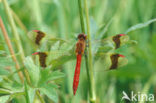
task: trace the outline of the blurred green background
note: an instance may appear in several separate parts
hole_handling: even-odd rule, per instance
[[[137,41],[137,44],[132,45],[121,48],[121,52],[125,55],[129,62],[126,66],[114,71],[102,71],[103,67],[103,62],[101,61],[95,62],[94,69],[96,87],[97,103],[120,103],[123,95],[122,92],[125,91],[129,96],[132,90],[136,93],[141,92],[145,92],[148,94],[156,94],[156,29],[156,23],[153,22],[148,25],[144,25],[145,27],[142,25],[137,29],[128,33],[131,40]],[[22,41],[22,45],[26,56],[31,55],[30,44],[26,35],[28,31],[35,30],[41,30],[52,36],[68,40],[70,38],[75,38],[77,34],[81,32],[81,28],[79,16],[78,1],[76,0],[8,0],[9,5],[15,14],[14,18],[17,25],[17,29],[20,35]],[[96,37],[97,31],[102,29],[103,38],[111,36],[120,33],[124,33],[131,27],[138,24],[147,22],[152,19],[156,18],[156,0],[88,0],[90,16],[91,31],[92,37]],[[59,88],[57,91],[59,96],[58,97],[60,103],[88,103],[88,86],[85,65],[83,61],[81,71],[80,81],[76,96],[73,96],[72,86],[75,66],[76,61],[75,59],[61,66],[61,71],[65,73],[65,77],[58,82]],[[2,18],[13,44],[13,47],[16,48],[14,44],[15,39],[12,34],[2,2],[0,2],[0,15]],[[0,30],[0,50],[6,52],[9,56],[9,52],[1,32]],[[21,98],[18,97],[12,100],[13,103],[20,103]],[[3,64],[4,60],[0,57],[1,68],[7,66]],[[45,97],[47,103],[54,103],[51,100]],[[19,52],[16,49],[17,57]],[[40,103],[36,99],[35,103]],[[123,103],[127,103],[127,101],[122,101]],[[100,67],[100,72],[98,71]]]

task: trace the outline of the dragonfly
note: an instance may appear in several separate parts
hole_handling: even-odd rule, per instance
[[[87,37],[85,34],[79,34],[78,37],[78,43],[77,41],[76,46],[75,53],[76,51],[77,61],[75,71],[73,83],[73,92],[75,96],[78,87],[79,81],[80,72],[81,62],[81,58],[84,53],[86,45],[86,41]]]
[[[37,48],[36,52],[35,52],[31,55],[38,55],[39,57],[39,61],[40,65],[42,68],[46,68],[48,65],[52,65],[53,68],[65,63],[67,61],[77,58],[74,77],[73,82],[73,93],[75,96],[79,83],[79,81],[82,56],[84,55],[85,49],[85,48],[89,46],[87,40],[87,35],[86,35],[83,33],[78,34],[77,39],[77,43],[76,40],[71,40],[73,41],[51,37],[47,35],[43,32],[39,30],[34,30],[29,33],[28,34],[29,38],[33,41],[35,48]],[[112,52],[129,42],[129,37],[125,34],[117,34],[117,35],[101,40],[94,40],[96,41],[91,43],[94,45],[96,44],[96,45],[93,49],[93,55],[95,55],[95,59],[99,59],[99,57],[104,57],[105,60],[104,61],[106,65],[107,70],[115,70],[120,67],[126,65],[128,62],[124,55],[117,53]],[[58,55],[57,57],[57,54],[61,54],[63,55]],[[63,49],[63,53],[62,51]]]

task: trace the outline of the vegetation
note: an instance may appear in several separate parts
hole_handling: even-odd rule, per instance
[[[152,94],[156,95],[156,41],[156,1],[154,0],[30,0],[0,0],[0,69],[0,103],[26,103],[89,103],[127,103],[127,100],[121,100],[123,95],[123,91],[130,95],[131,95],[131,91],[143,93]],[[80,77],[80,81],[76,95],[73,95],[73,83],[74,71],[76,64],[76,56],[74,51],[77,40],[75,39],[79,33],[85,33],[88,37],[86,50],[82,60]],[[110,56],[113,54],[121,54],[126,56],[118,62],[118,68],[115,70],[109,70],[111,65]],[[35,55],[31,55],[36,52],[43,52],[47,55],[46,64],[46,68],[40,67],[39,56]],[[47,35],[45,37],[40,43],[40,45],[35,44],[34,35],[38,34],[32,30],[40,30]],[[127,34],[121,40],[121,47],[116,49],[115,45],[112,40],[112,37],[118,34]],[[147,101],[137,101],[141,103]]]

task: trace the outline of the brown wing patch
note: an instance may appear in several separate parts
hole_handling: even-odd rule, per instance
[[[45,68],[46,66],[47,68],[46,62],[47,54],[43,52],[40,52],[38,53],[39,57],[40,66]]]
[[[111,64],[112,62],[110,69],[111,70],[116,69],[118,66],[118,62],[119,54],[115,54],[111,55],[110,59],[111,57]]]
[[[35,39],[35,43],[38,45],[40,45],[40,42],[45,35],[43,32],[39,31],[37,31],[37,35]]]
[[[120,35],[115,35],[117,36],[113,36],[113,41],[114,41],[116,46],[115,49],[119,48],[121,43],[120,40]]]

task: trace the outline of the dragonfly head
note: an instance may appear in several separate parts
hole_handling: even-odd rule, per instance
[[[86,40],[87,38],[87,36],[83,33],[81,34],[79,34],[78,37],[79,40]]]

